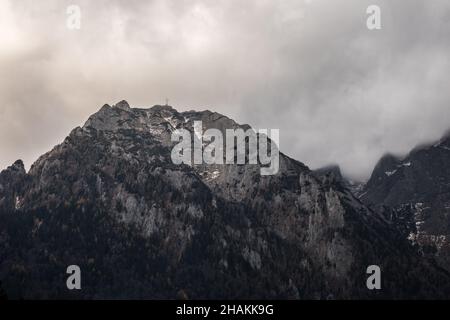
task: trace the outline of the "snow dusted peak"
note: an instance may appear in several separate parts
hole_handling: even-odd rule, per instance
[[[216,112],[212,112],[208,110],[203,111],[190,111],[182,112],[181,114],[186,122],[201,121],[205,130],[211,128],[218,129],[225,134],[225,129],[234,129],[241,128],[245,131],[251,127],[248,125],[241,125],[226,116]]]
[[[176,127],[178,121],[180,121],[183,119],[178,112],[178,111],[171,106],[167,105],[156,105],[149,109],[149,114],[153,117],[155,122],[159,121],[162,122],[169,122],[172,126]]]
[[[107,131],[116,133],[122,130],[131,130],[148,133],[152,134],[154,138],[166,146],[172,145],[171,139],[171,135],[175,130],[183,128],[193,132],[193,125],[195,121],[201,121],[204,130],[212,128],[220,130],[224,134],[227,129],[235,129],[240,128],[246,130],[251,127],[247,125],[240,125],[233,120],[217,112],[205,111],[195,111],[179,112],[171,106],[167,105],[155,105],[149,108],[132,108],[126,101],[122,101],[112,106],[105,105],[88,119],[83,127],[84,131],[91,129],[102,131]]]
[[[320,175],[332,175],[336,177],[337,179],[342,180],[343,178],[339,165],[329,165],[315,170],[314,172]]]

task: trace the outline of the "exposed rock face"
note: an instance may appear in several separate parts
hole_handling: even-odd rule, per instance
[[[21,205],[21,191],[26,181],[26,174],[22,160],[17,160],[13,165],[9,167],[5,170],[0,173],[0,213],[9,211],[10,208],[19,209]]]
[[[391,156],[386,156],[381,159],[374,170],[370,179],[365,187],[361,200],[365,203],[383,214],[398,227],[401,232],[413,243],[419,246],[423,254],[430,256],[435,256],[442,266],[450,270],[450,147],[450,135],[445,135],[441,140],[434,144],[415,148],[405,158],[401,159]]]
[[[272,176],[261,176],[259,165],[174,165],[170,159],[172,130],[183,128],[193,131],[193,121],[202,120],[205,129],[247,128],[222,115],[208,111],[179,112],[168,106],[156,106],[149,109],[134,109],[123,101],[114,106],[105,105],[80,128],[74,129],[63,143],[38,159],[27,174],[20,165],[15,165],[0,173],[1,224],[0,228],[0,278],[9,297],[42,298],[268,298],[441,298],[449,296],[450,275],[434,266],[433,261],[422,258],[411,244],[381,215],[368,209],[338,180],[311,172],[304,164],[281,154],[279,174]],[[83,277],[83,290],[75,292],[65,288],[66,267],[71,264],[80,265]],[[383,291],[369,291],[366,287],[366,267],[373,264],[379,265],[383,271]]]

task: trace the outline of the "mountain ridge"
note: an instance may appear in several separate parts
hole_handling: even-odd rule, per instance
[[[450,235],[450,173],[448,164],[450,163],[450,136],[449,131],[435,142],[415,147],[405,157],[397,157],[389,156],[381,158],[375,167],[371,176],[364,188],[363,193],[360,198],[366,205],[383,214],[393,221],[409,240],[420,248],[424,255],[436,257],[443,267],[450,271],[450,245],[448,240]]]

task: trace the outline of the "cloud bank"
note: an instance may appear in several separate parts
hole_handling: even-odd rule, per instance
[[[104,104],[126,99],[133,106],[148,106],[169,101],[177,110],[211,109],[258,128],[280,128],[281,151],[315,168],[332,163],[340,164],[345,174],[357,179],[365,179],[381,155],[387,152],[404,153],[418,143],[439,138],[450,126],[450,59],[448,55],[450,44],[450,3],[446,0],[369,0],[293,0],[137,1],[52,1],[0,0],[0,168],[4,168],[21,157],[28,167],[42,154],[64,139],[73,127],[80,125],[94,112]],[[382,30],[371,31],[366,28],[366,8],[373,3],[381,7]],[[67,29],[67,6],[75,4],[81,8],[81,30]]]

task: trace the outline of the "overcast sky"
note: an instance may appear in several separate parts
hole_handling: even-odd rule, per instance
[[[71,129],[80,125],[104,104],[126,99],[132,106],[146,107],[165,103],[165,97],[177,110],[210,109],[257,128],[280,128],[280,142],[282,151],[314,168],[333,163],[339,164],[345,173],[354,178],[366,179],[378,159],[386,152],[404,153],[419,143],[439,138],[450,126],[450,0],[290,0],[132,1],[104,1],[0,0],[0,169],[4,168],[20,158],[24,160],[27,168],[42,154],[64,139]],[[371,3],[381,6],[382,30],[369,31],[366,26],[366,9]],[[67,29],[67,5],[77,4],[81,9],[81,30]]]

